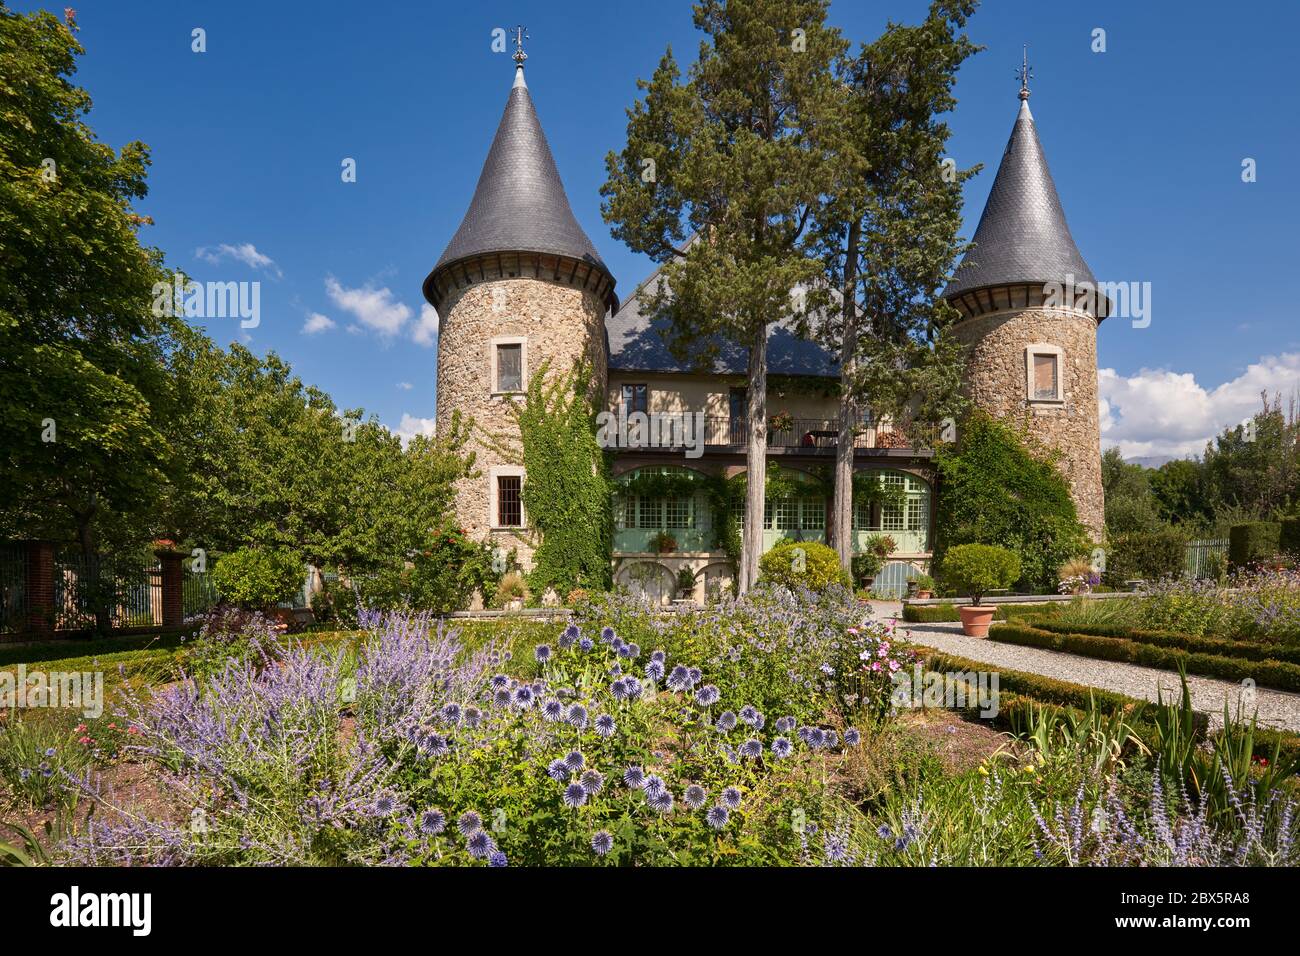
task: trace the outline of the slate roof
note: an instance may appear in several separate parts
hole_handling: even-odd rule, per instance
[[[650,314],[646,302],[658,287],[660,274],[657,270],[605,321],[609,351],[609,366],[612,371],[731,374],[745,375],[748,370],[748,350],[731,341],[721,340],[718,358],[711,367],[699,369],[693,363],[678,361],[668,349],[665,337],[670,327],[667,319]],[[797,336],[788,318],[771,325],[768,342],[768,374],[838,377],[838,363],[821,346]]]
[[[424,285],[429,290],[433,276],[452,263],[487,253],[510,252],[531,252],[565,256],[590,263],[612,277],[593,244],[575,219],[520,67],[466,215]]]
[[[947,298],[977,289],[1001,285],[1064,282],[1072,274],[1076,283],[1096,281],[1073,240],[1026,99],[1022,99],[1020,110],[973,239],[973,243],[943,294]]]

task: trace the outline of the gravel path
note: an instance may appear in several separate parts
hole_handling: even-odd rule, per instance
[[[899,620],[898,628],[915,642],[948,653],[1012,670],[1018,670],[1120,693],[1140,699],[1156,701],[1158,689],[1166,701],[1177,698],[1181,691],[1177,673],[1143,666],[1099,660],[1063,652],[1021,646],[965,636],[959,623],[909,624]],[[1246,713],[1255,707],[1259,725],[1300,731],[1300,694],[1258,687],[1254,692],[1254,703],[1246,702]],[[1237,683],[1190,675],[1187,679],[1194,708],[1208,714],[1212,726],[1221,725],[1224,702],[1234,714],[1243,688]],[[873,617],[888,620],[901,612],[901,605],[895,602],[873,602]]]

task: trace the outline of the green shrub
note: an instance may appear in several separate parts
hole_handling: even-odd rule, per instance
[[[1300,648],[1229,638],[1191,635],[1175,631],[1138,629],[1116,624],[1112,625],[1100,624],[1095,625],[1063,623],[1051,619],[1034,622],[1039,629],[1064,634],[1072,633],[1122,639],[1177,649],[1252,660],[1275,660],[1300,665]]]
[[[945,555],[940,568],[940,575],[946,585],[961,594],[969,596],[973,604],[980,604],[984,593],[1009,587],[1021,574],[1020,559],[1013,551],[994,545],[968,544],[952,547]]]
[[[6,784],[14,800],[32,809],[42,809],[53,806],[69,809],[77,804],[77,790],[69,787],[65,772],[77,775],[84,773],[91,761],[91,750],[78,742],[77,732],[72,728],[79,718],[71,714],[42,714],[38,717],[20,716],[15,712],[0,723],[0,780]]]
[[[1107,555],[1105,579],[1113,586],[1120,586],[1126,581],[1138,578],[1152,580],[1181,574],[1186,564],[1186,537],[1175,529],[1166,527],[1151,531],[1141,531],[1113,536]]]
[[[248,609],[263,610],[288,599],[303,585],[304,567],[302,560],[290,551],[278,549],[242,548],[219,558],[211,572],[213,584],[224,600]]]
[[[1279,537],[1279,549],[1282,553],[1293,556],[1300,556],[1300,517],[1287,517],[1280,522]]]
[[[760,563],[760,578],[763,582],[781,585],[793,590],[802,586],[814,592],[821,592],[833,585],[851,586],[849,576],[843,569],[837,552],[826,545],[816,542],[804,542],[782,541],[761,556]]]
[[[884,566],[884,559],[872,551],[867,551],[853,555],[851,562],[852,576],[855,585],[861,586],[869,578],[874,578]]]
[[[1280,550],[1281,524],[1274,522],[1257,521],[1235,525],[1230,528],[1228,553],[1230,565],[1234,569],[1246,568],[1275,556]]]

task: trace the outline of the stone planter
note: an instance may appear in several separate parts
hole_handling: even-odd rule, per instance
[[[997,608],[992,605],[963,605],[958,607],[964,634],[968,636],[981,637],[986,637],[992,620]]]
[[[929,599],[933,597],[933,592],[930,590],[918,589],[915,594],[916,599]]]

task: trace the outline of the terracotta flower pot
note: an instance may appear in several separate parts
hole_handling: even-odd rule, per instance
[[[986,637],[992,620],[997,608],[991,605],[963,605],[958,607],[964,634],[976,637]]]
[[[929,599],[933,597],[932,591],[924,589],[918,589],[915,595],[916,599]]]

